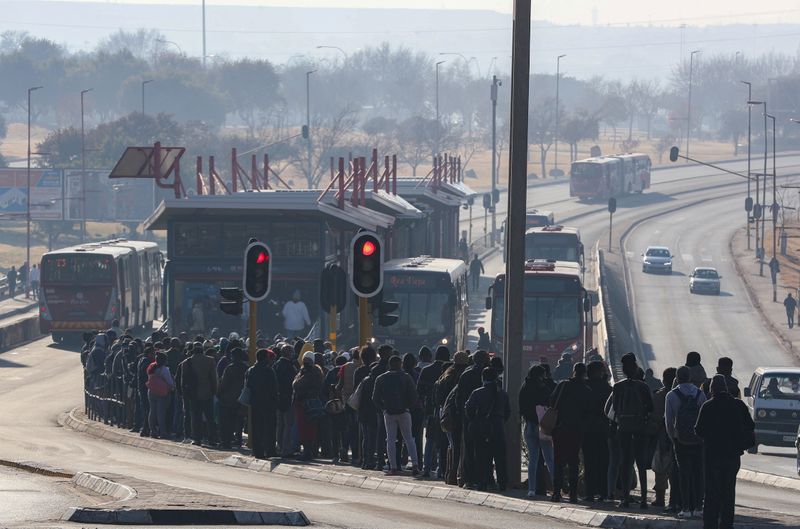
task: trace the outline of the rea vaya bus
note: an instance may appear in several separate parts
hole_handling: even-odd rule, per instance
[[[580,265],[582,271],[584,267],[584,247],[580,237],[580,233],[577,228],[558,225],[527,229],[525,236],[525,261],[542,260],[563,261],[576,263]]]
[[[42,334],[52,333],[53,341],[61,341],[72,333],[109,328],[113,320],[118,319],[122,328],[150,328],[162,311],[162,281],[163,257],[156,243],[119,239],[81,245],[46,253],[41,260],[40,302],[39,323]]]
[[[563,352],[584,351],[591,347],[592,333],[590,328],[592,303],[587,291],[582,287],[580,266],[576,263],[556,261],[537,260],[525,262],[524,290],[522,366],[526,372],[529,366],[544,361],[554,368]],[[491,310],[491,330],[492,348],[494,352],[502,351],[505,309],[504,293],[506,280],[505,274],[499,274],[490,288],[485,307]]]
[[[373,328],[373,334],[378,343],[387,343],[402,351],[417,353],[422,346],[428,346],[433,352],[438,345],[447,345],[452,351],[465,349],[469,322],[467,268],[464,261],[421,256],[419,257],[392,260],[384,263],[384,277],[382,300],[398,302],[400,307],[394,312],[399,315],[398,321],[391,326],[383,327],[376,322]]]
[[[639,193],[650,187],[651,173],[651,161],[649,155],[638,153],[612,155],[580,160],[572,163],[570,173],[570,196],[582,199],[606,199],[632,193]]]
[[[555,224],[554,214],[550,211],[541,210],[535,209],[529,209],[526,213],[526,230],[537,227],[551,226]],[[503,262],[506,262],[507,250],[506,239],[502,236],[503,246]],[[504,219],[501,225],[501,232],[505,233],[507,223],[507,219]]]

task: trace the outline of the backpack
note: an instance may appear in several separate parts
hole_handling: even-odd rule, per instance
[[[638,384],[632,383],[626,384],[619,400],[620,409],[616,410],[615,417],[619,432],[624,433],[640,432],[644,430],[646,423],[644,404],[639,389]]]
[[[157,367],[148,374],[148,379],[146,384],[151,393],[155,396],[160,397],[166,397],[169,393],[169,387],[164,379],[160,374]]]
[[[453,433],[457,426],[457,413],[456,396],[458,388],[457,384],[448,395],[442,408],[440,420],[440,426],[443,432],[448,433]]]
[[[676,432],[678,442],[684,445],[697,445],[702,444],[702,440],[695,432],[695,425],[699,416],[700,405],[698,401],[699,393],[694,395],[686,395],[679,391],[676,391],[680,400],[680,405],[676,417]]]

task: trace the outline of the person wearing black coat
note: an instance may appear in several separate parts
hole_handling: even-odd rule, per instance
[[[590,413],[583,439],[583,450],[587,501],[598,499],[602,501],[608,496],[607,485],[609,454],[607,445],[608,431],[608,421],[604,408],[607,400],[613,389],[608,381],[608,371],[602,361],[591,361],[587,367],[588,379],[587,384],[591,391]]]
[[[743,450],[754,443],[754,423],[745,404],[732,396],[724,374],[716,374],[710,384],[712,397],[701,406],[695,428],[696,434],[703,439],[704,454],[705,496],[703,512],[703,525],[707,528],[733,529],[734,515],[736,476],[739,470]]]
[[[252,447],[254,458],[261,459],[276,456],[276,428],[278,393],[278,383],[276,375],[269,363],[269,352],[265,349],[259,349],[256,353],[256,363],[246,371],[245,384],[250,391],[250,415],[252,422]],[[226,367],[226,372],[232,368],[234,363]]]
[[[525,420],[524,436],[528,452],[528,497],[547,494],[545,490],[539,487],[540,454],[551,475],[554,473],[554,461],[552,440],[548,438],[542,439],[539,429],[537,407],[547,408],[552,390],[551,386],[544,379],[546,371],[542,365],[535,365],[530,368],[519,394],[519,405],[520,413]]]
[[[482,387],[482,372],[489,362],[488,352],[479,349],[472,355],[473,365],[465,370],[459,378],[458,387],[456,395],[456,405],[458,410],[463,412],[467,401],[474,390]],[[462,435],[462,447],[459,465],[459,484],[469,488],[477,488],[477,480],[476,463],[474,459],[475,449],[472,443],[472,437],[468,435]],[[465,416],[462,426],[463,432],[467,432],[469,428],[469,419]]]
[[[422,401],[425,418],[425,436],[423,477],[429,477],[431,472],[436,470],[440,478],[443,477],[444,467],[444,462],[438,461],[439,447],[443,441],[443,434],[439,422],[439,416],[436,412],[435,384],[443,372],[444,363],[449,361],[450,354],[448,348],[442,345],[437,348],[434,362],[421,370],[417,385],[417,392]]]
[[[461,445],[462,419],[455,408],[453,429],[446,434],[447,443],[442,442],[439,455],[444,467],[444,478],[446,483],[452,485],[458,484],[458,468],[461,455]],[[454,354],[453,364],[443,366],[444,370],[441,376],[434,386],[434,391],[437,409],[440,416],[450,394],[455,390],[461,375],[467,368],[468,356],[464,351],[459,351]]]
[[[276,361],[273,369],[277,380],[277,440],[279,447],[279,455],[285,457],[293,455],[298,447],[296,438],[292,433],[294,425],[294,413],[292,408],[293,382],[298,370],[296,364],[293,359],[295,350],[291,345],[285,344],[280,348],[280,358]]]
[[[248,370],[246,355],[241,348],[236,347],[231,352],[232,359],[223,372],[218,389],[220,435],[221,449],[230,449],[232,440],[236,449],[241,448],[242,434],[244,423],[244,413],[238,399],[245,384],[246,374]]]
[[[482,370],[482,386],[472,392],[465,406],[465,416],[468,420],[469,430],[465,436],[471,438],[470,444],[475,451],[473,458],[475,465],[474,473],[478,490],[485,491],[492,477],[492,468],[493,462],[497,473],[497,486],[499,491],[505,491],[508,480],[506,458],[505,425],[511,414],[508,394],[497,385],[498,372],[489,366]]]
[[[577,494],[579,467],[579,454],[587,421],[590,415],[592,397],[590,388],[586,385],[586,365],[582,363],[576,363],[573,367],[573,375],[570,379],[560,382],[551,396],[551,407],[557,408],[558,414],[556,426],[553,432],[553,438],[555,461],[555,470],[553,478],[554,491],[550,501],[561,502],[561,493],[564,477],[565,467],[569,465],[569,491],[571,503],[577,503],[578,499]]]

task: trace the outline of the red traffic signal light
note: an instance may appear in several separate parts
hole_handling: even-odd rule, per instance
[[[350,256],[350,287],[359,296],[363,298],[369,298],[378,294],[382,288],[383,278],[383,267],[382,244],[377,235],[373,232],[362,231],[355,235],[351,243]]]
[[[260,301],[264,299],[268,296],[271,284],[271,252],[268,246],[264,242],[255,241],[248,244],[244,254],[243,276],[244,294],[250,301]]]

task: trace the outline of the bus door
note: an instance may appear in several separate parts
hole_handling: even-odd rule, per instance
[[[118,312],[115,316],[120,320],[121,326],[128,327],[129,323],[128,318],[128,303],[129,297],[127,291],[128,281],[126,280],[126,276],[128,265],[126,257],[120,257],[117,261],[118,283],[118,304],[119,308]]]
[[[140,269],[141,265],[141,258],[136,250],[133,250],[129,262],[127,277],[129,281],[130,297],[130,313],[129,320],[131,326],[138,327],[143,323],[141,320],[142,288],[141,273]]]
[[[152,289],[151,284],[153,279],[151,273],[152,269],[151,260],[153,257],[146,249],[142,253],[140,267],[141,272],[140,275],[141,289],[144,294],[141,313],[142,313],[141,324],[143,325],[152,320],[151,316],[152,298]]]

